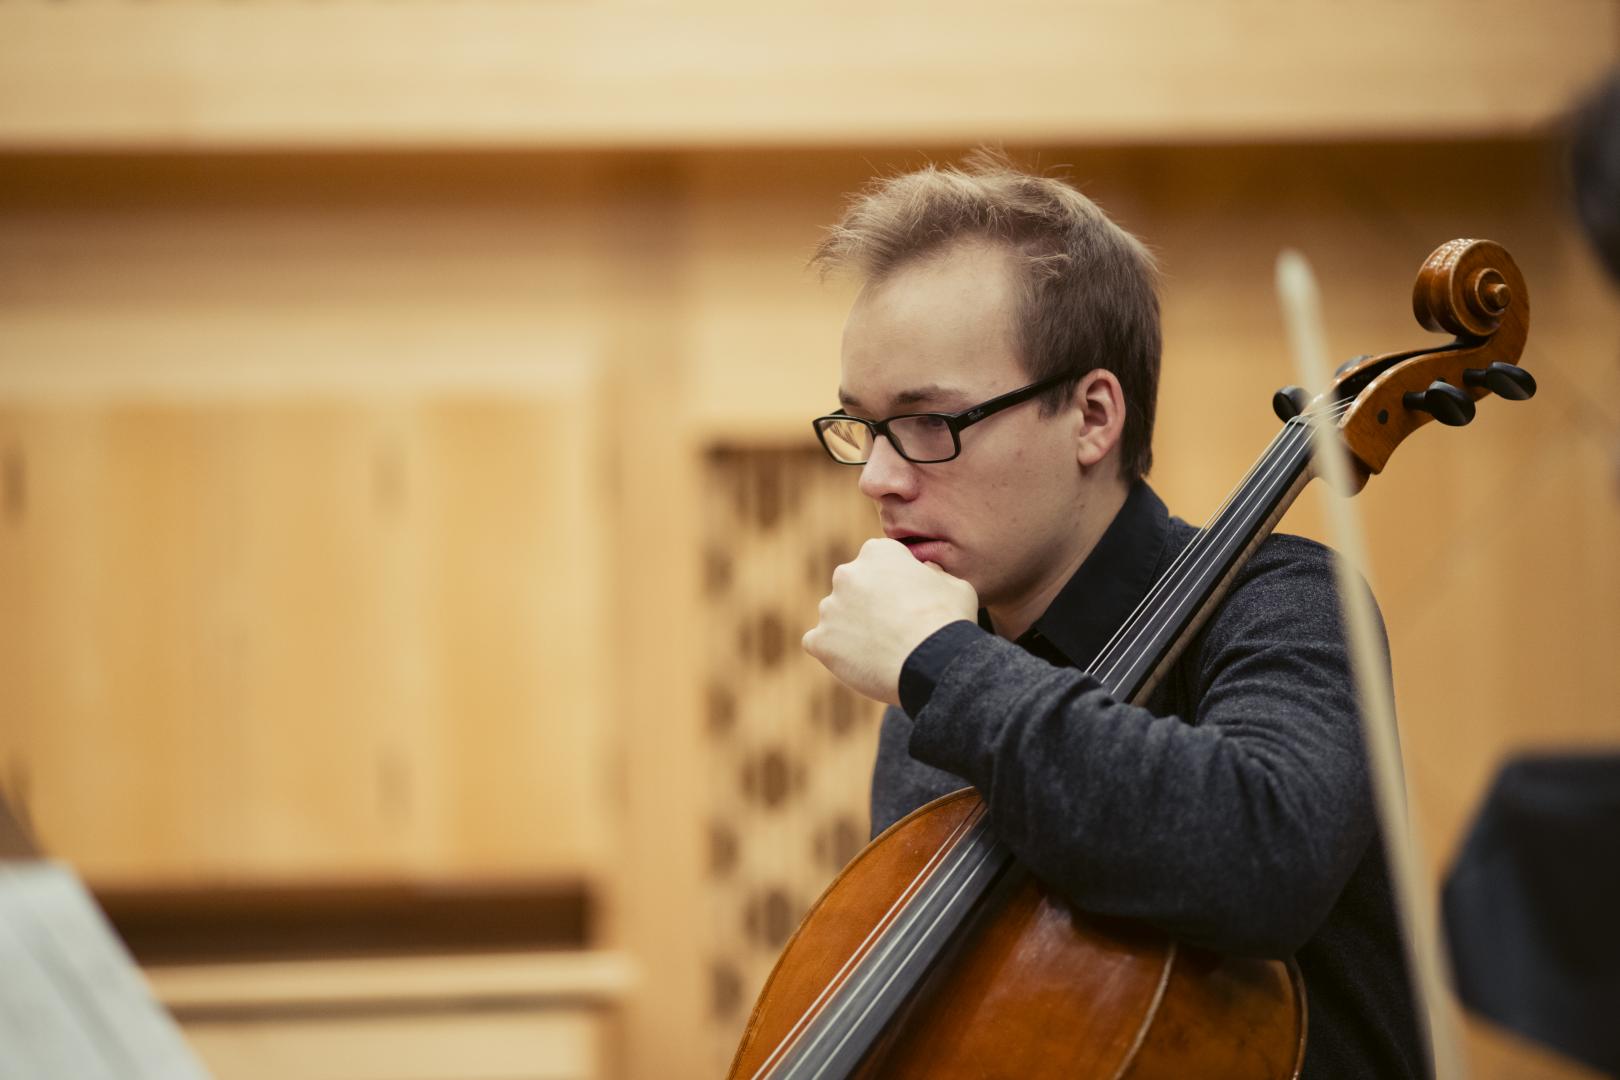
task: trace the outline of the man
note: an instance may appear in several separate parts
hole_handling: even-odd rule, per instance
[[[1220,951],[1298,959],[1310,999],[1305,1077],[1415,1077],[1424,1073],[1370,793],[1327,552],[1301,538],[1271,537],[1145,709],[1112,700],[1085,668],[1194,534],[1147,487],[1160,343],[1153,263],[1143,247],[1073,189],[980,154],[963,169],[928,169],[878,183],[857,201],[817,254],[823,267],[853,270],[865,280],[844,330],[839,413],[816,421],[823,444],[836,459],[861,466],[859,489],[877,505],[884,533],[839,570],[803,647],[853,689],[887,704],[872,788],[874,833],[935,797],[970,783],[985,797],[998,835],[1049,888],[1083,910],[1143,920],[1180,939]]]

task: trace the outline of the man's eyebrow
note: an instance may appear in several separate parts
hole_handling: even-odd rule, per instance
[[[893,407],[900,409],[926,402],[935,402],[949,398],[960,393],[934,384],[929,384],[899,392],[892,399]],[[841,407],[845,409],[857,409],[861,407],[859,401],[846,390],[840,389],[838,396]]]

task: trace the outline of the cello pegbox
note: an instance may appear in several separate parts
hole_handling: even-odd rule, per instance
[[[1325,398],[1350,403],[1339,425],[1348,449],[1366,472],[1380,473],[1395,448],[1419,427],[1440,416],[1454,426],[1472,411],[1471,405],[1501,387],[1533,394],[1534,379],[1504,372],[1504,366],[1522,372],[1516,365],[1525,344],[1529,316],[1528,291],[1515,261],[1499,244],[1483,240],[1452,240],[1432,253],[1419,271],[1413,290],[1413,311],[1418,322],[1427,329],[1456,335],[1449,344],[1412,352],[1371,357],[1337,375]]]

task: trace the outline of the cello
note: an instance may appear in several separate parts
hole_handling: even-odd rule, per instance
[[[1304,1058],[1308,1008],[1302,977],[1293,962],[1220,955],[1176,942],[1148,926],[1087,914],[1049,893],[995,837],[978,794],[966,788],[921,807],[872,840],[826,889],[788,942],[754,1006],[728,1075],[735,1080],[840,1080],[847,1077],[1241,1078],[1297,1077]],[[1439,247],[1421,267],[1413,292],[1413,314],[1425,329],[1454,335],[1447,345],[1358,357],[1342,366],[1318,396],[1287,387],[1272,400],[1284,427],[1204,528],[1172,564],[1088,669],[1118,700],[1142,704],[1198,632],[1244,564],[1317,471],[1310,424],[1330,422],[1354,470],[1346,490],[1358,492],[1405,438],[1430,421],[1462,427],[1487,394],[1520,401],[1535,393],[1534,379],[1517,364],[1528,332],[1528,297],[1523,277],[1507,252],[1491,241],[1455,240]]]

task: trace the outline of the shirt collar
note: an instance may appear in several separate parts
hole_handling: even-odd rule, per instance
[[[1077,667],[1089,666],[1153,585],[1169,536],[1169,516],[1165,505],[1143,480],[1135,481],[1122,507],[1086,560],[1018,643],[1049,660],[1064,660]]]

